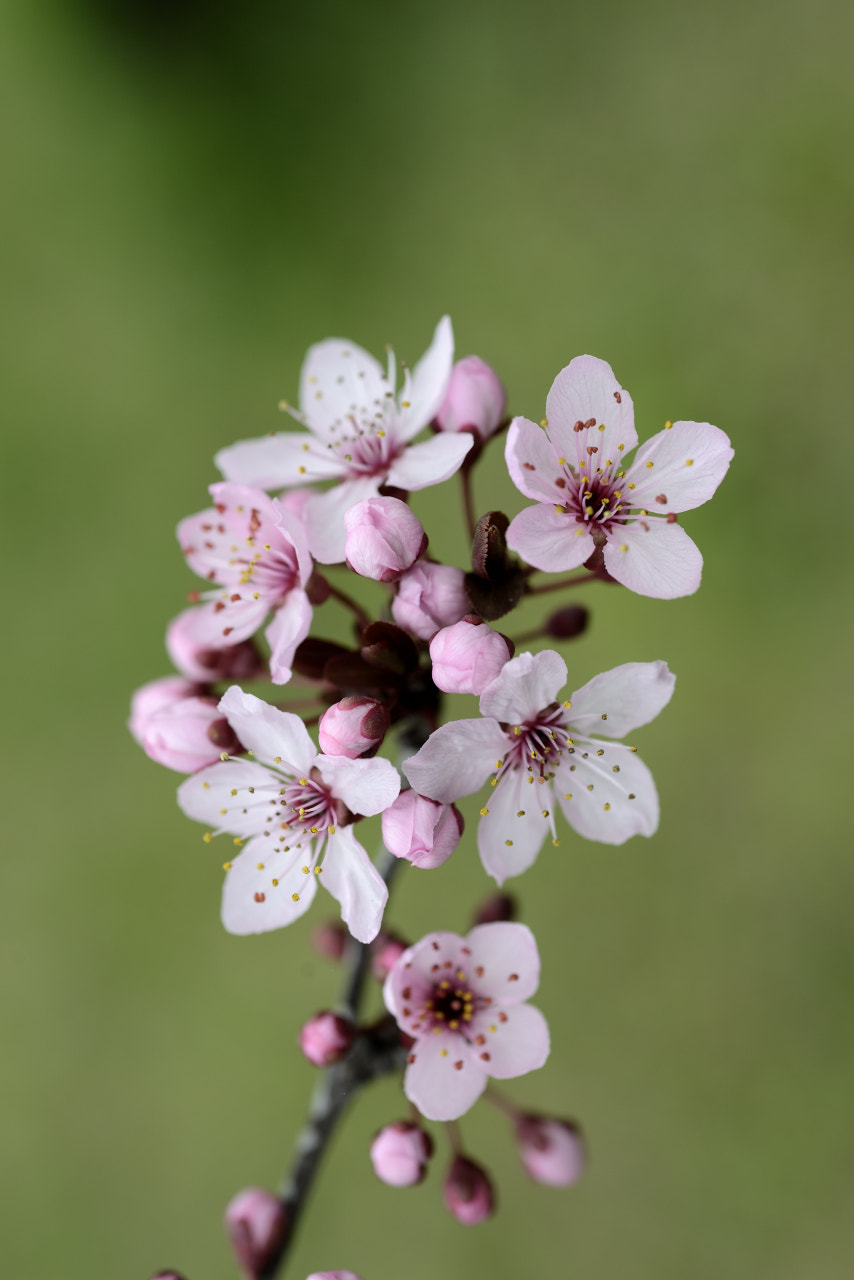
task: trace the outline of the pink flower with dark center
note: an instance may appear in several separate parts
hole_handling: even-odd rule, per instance
[[[433,932],[405,951],[389,974],[383,988],[384,1001],[403,1032],[414,1039],[404,1078],[404,1093],[426,1118],[443,1121],[455,1119],[468,1110],[482,1093],[489,1077],[502,1079],[518,1076],[543,1066],[550,1050],[547,1023],[539,1010],[524,1002],[537,990],[540,968],[539,953],[532,933],[526,926],[514,923],[495,923],[477,926],[464,938],[447,932]]]
[[[300,376],[300,410],[287,409],[307,430],[302,433],[283,433],[237,444],[218,453],[216,463],[228,480],[265,489],[291,488],[327,480],[339,481],[332,489],[311,496],[302,507],[312,554],[324,564],[344,561],[344,513],[357,502],[376,495],[383,484],[406,491],[419,490],[438,483],[455,474],[473,443],[471,434],[441,434],[419,444],[412,443],[416,435],[432,420],[444,397],[453,361],[453,334],[450,321],[447,316],[438,324],[430,347],[411,373],[405,369],[402,391],[397,394],[395,358],[390,350],[387,373],[368,352],[346,339],[328,339],[309,348]]]
[[[523,418],[515,418],[509,430],[505,456],[512,480],[524,495],[538,502],[512,519],[506,535],[508,545],[541,571],[560,572],[581,566],[601,549],[605,569],[613,578],[637,593],[662,599],[692,594],[700,584],[703,556],[677,522],[677,514],[702,505],[716,492],[734,454],[726,434],[710,424],[685,421],[670,423],[641,447],[630,465],[625,457],[637,444],[631,397],[617,382],[608,363],[588,355],[573,359],[557,376],[548,395],[545,429]]]
[[[554,811],[556,802],[572,827],[586,838],[619,845],[635,834],[652,835],[658,826],[659,806],[654,781],[633,747],[614,741],[654,718],[671,698],[675,679],[664,662],[628,663],[596,677],[566,700],[559,700],[567,675],[566,664],[556,652],[547,650],[537,654],[524,653],[508,662],[480,699],[481,720],[462,720],[442,725],[402,767],[414,790],[442,803],[451,803],[492,783],[481,812],[477,841],[483,866],[499,883],[530,868],[548,834],[556,845]]]
[[[355,937],[364,943],[377,936],[388,890],[353,831],[354,815],[378,815],[397,797],[401,779],[387,759],[352,759],[318,754],[300,717],[282,712],[232,685],[218,707],[252,758],[221,761],[186,780],[178,790],[179,805],[187,815],[214,828],[204,839],[228,832],[241,852],[227,862],[221,917],[228,932],[239,934],[263,932],[290,924],[307,910],[315,894],[318,879],[340,904],[343,919]]]
[[[305,589],[313,568],[304,531],[297,517],[259,490],[221,482],[210,487],[216,506],[182,521],[177,528],[178,538],[190,568],[216,586],[202,597],[204,602],[191,614],[182,616],[181,639],[217,648],[239,644],[258,630],[272,609],[274,616],[264,632],[271,648],[270,671],[274,684],[290,680],[293,655],[298,644],[307,636],[313,614]]]

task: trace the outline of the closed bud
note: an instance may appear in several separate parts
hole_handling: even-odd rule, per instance
[[[415,1185],[423,1180],[427,1170],[427,1164],[433,1152],[433,1144],[430,1135],[413,1122],[399,1121],[382,1128],[371,1143],[370,1154],[374,1170],[379,1179],[391,1186],[404,1187]]]
[[[478,357],[472,355],[457,361],[452,370],[445,397],[436,415],[436,424],[441,431],[472,432],[480,442],[494,434],[501,422],[506,404],[506,393],[502,383],[493,369]]]
[[[385,847],[398,858],[402,858],[423,869],[433,869],[443,864],[455,850],[463,830],[463,817],[453,805],[442,804],[420,795],[411,788],[399,793],[396,800],[382,813],[382,834]]]
[[[580,1130],[573,1122],[535,1115],[522,1115],[516,1123],[516,1135],[519,1154],[524,1167],[531,1178],[542,1184],[560,1187],[569,1186],[579,1179],[585,1167],[586,1159],[584,1144]]]
[[[485,1172],[479,1165],[463,1156],[457,1156],[452,1163],[443,1187],[443,1199],[447,1208],[459,1222],[465,1225],[475,1225],[488,1219],[494,1211],[494,1194],[490,1181]]]
[[[373,756],[382,742],[389,725],[389,715],[385,705],[374,699],[360,694],[345,697],[327,709],[321,717],[318,728],[320,747],[326,755],[346,756],[351,759]]]
[[[394,582],[420,558],[427,546],[427,537],[420,521],[405,503],[395,498],[378,496],[358,502],[347,511],[344,520],[346,532],[345,547],[345,559],[351,569],[362,576],[386,583]]]
[[[167,1270],[156,1273],[150,1280],[184,1280],[184,1277],[178,1272],[171,1270]]]
[[[517,916],[517,905],[516,900],[513,896],[506,894],[495,894],[486,899],[478,909],[474,917],[473,926],[498,922],[507,922],[515,920]]]
[[[498,675],[513,653],[512,643],[504,636],[491,628],[475,615],[469,615],[457,623],[438,632],[429,644],[433,679],[437,687],[447,693],[469,693],[480,695]]]
[[[237,1194],[227,1205],[224,1217],[225,1227],[236,1258],[248,1280],[253,1280],[262,1274],[280,1247],[287,1229],[287,1217],[284,1207],[278,1199],[266,1190],[259,1188],[249,1188]]]
[[[302,1027],[298,1036],[299,1045],[306,1059],[313,1065],[320,1067],[328,1066],[338,1061],[345,1055],[353,1041],[355,1032],[351,1022],[332,1012],[326,1011],[317,1014]]]
[[[397,935],[381,930],[377,937],[371,945],[371,973],[379,982],[383,982],[409,944]]]
[[[312,943],[315,950],[319,955],[334,961],[340,961],[343,956],[349,934],[348,929],[339,921],[329,921],[323,923],[315,929],[312,935]]]
[[[422,640],[429,641],[439,628],[454,624],[471,610],[464,587],[465,575],[461,569],[422,560],[401,576],[391,608],[393,618],[398,625]]]
[[[587,629],[589,618],[589,612],[586,607],[579,605],[570,605],[559,610],[550,616],[544,625],[543,630],[546,635],[559,639],[568,639],[575,638],[583,633]]]
[[[129,726],[133,735],[150,758],[176,771],[191,774],[217,761],[223,752],[233,754],[243,750],[232,729],[217,708],[218,698],[198,695],[199,686],[177,677],[155,681],[137,691],[133,698]]]

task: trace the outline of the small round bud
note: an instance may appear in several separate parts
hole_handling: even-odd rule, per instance
[[[494,1210],[494,1194],[490,1181],[482,1167],[462,1156],[457,1156],[452,1163],[443,1187],[444,1204],[457,1220],[465,1225],[475,1225],[489,1218]]]
[[[179,772],[190,774],[218,761],[223,751],[231,755],[243,749],[229,724],[217,708],[217,697],[199,696],[200,687],[180,678],[167,677],[144,686],[133,697],[129,729],[151,759]]]
[[[302,1027],[298,1036],[298,1043],[306,1059],[313,1065],[320,1067],[328,1066],[338,1061],[345,1055],[353,1041],[355,1032],[352,1023],[333,1012],[327,1011],[316,1014]]]
[[[312,944],[316,952],[325,958],[335,961],[340,961],[344,953],[349,932],[345,926],[339,921],[326,921],[317,927],[312,934]]]
[[[507,894],[495,894],[484,901],[478,909],[473,920],[473,925],[513,921],[517,916],[517,903],[515,898]]]
[[[433,869],[445,863],[456,848],[463,830],[463,818],[455,806],[440,803],[422,796],[410,788],[399,794],[396,800],[382,813],[382,835],[385,846],[394,856],[408,860],[412,865],[425,869]]]
[[[382,742],[389,725],[389,714],[385,706],[375,699],[360,695],[349,695],[329,707],[321,717],[318,728],[320,747],[325,754],[343,756],[353,759],[374,755]]]
[[[386,932],[382,930],[371,945],[371,973],[377,981],[383,982],[409,944],[396,935]]]
[[[465,577],[462,569],[421,560],[400,577],[397,592],[391,606],[392,616],[397,624],[420,639],[427,641],[442,627],[456,623],[471,610],[464,587]]]
[[[370,1154],[374,1170],[379,1179],[391,1186],[406,1187],[420,1183],[426,1174],[428,1161],[433,1151],[433,1143],[429,1134],[412,1122],[399,1121],[382,1128],[371,1143]]]
[[[248,1279],[253,1280],[262,1273],[282,1243],[287,1227],[287,1217],[284,1207],[278,1199],[266,1190],[259,1188],[249,1188],[237,1194],[227,1205],[224,1216],[225,1227],[236,1258]]]
[[[436,424],[441,431],[472,432],[478,440],[483,441],[493,434],[501,423],[506,404],[506,394],[503,384],[493,369],[478,357],[472,355],[461,359],[453,367],[444,400],[436,415]]]
[[[374,497],[358,502],[347,511],[344,518],[346,532],[345,557],[348,566],[358,574],[382,582],[394,582],[420,558],[427,546],[427,538],[422,524],[405,502],[391,497]]]
[[[573,1122],[535,1115],[522,1115],[516,1123],[516,1135],[519,1154],[524,1167],[531,1178],[542,1184],[560,1187],[570,1186],[579,1179],[585,1167],[586,1156],[582,1134]]]
[[[319,1273],[312,1273],[306,1280],[361,1280],[361,1277],[348,1270],[338,1270]]]
[[[569,639],[578,637],[586,630],[589,620],[589,611],[585,606],[577,605],[569,605],[555,612],[548,618],[543,627],[544,634],[559,639]]]
[[[497,676],[512,656],[512,646],[505,636],[491,628],[475,615],[468,615],[459,622],[436,633],[429,645],[433,680],[437,687],[447,693],[469,693],[480,695]]]

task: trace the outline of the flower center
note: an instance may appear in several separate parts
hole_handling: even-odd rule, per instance
[[[337,815],[337,807],[334,798],[319,779],[309,778],[302,778],[291,781],[284,789],[281,799],[282,806],[287,814],[289,825],[295,828],[302,828],[303,834],[314,835],[334,831]]]
[[[569,734],[563,709],[556,705],[541,711],[536,718],[521,725],[503,725],[508,739],[508,748],[501,762],[497,763],[496,780],[505,772],[525,769],[532,777],[546,782],[553,777],[556,764],[563,750],[573,750],[574,740]]]
[[[565,499],[564,508],[578,522],[605,530],[612,526],[627,523],[628,513],[624,500],[625,494],[623,486],[625,471],[612,472],[613,464],[608,460],[604,466],[595,467],[579,464],[578,468],[566,463],[556,483]]]
[[[355,435],[339,439],[334,446],[339,455],[347,465],[349,475],[353,477],[373,477],[386,474],[401,451],[391,431],[386,431],[383,427],[365,429],[357,426],[354,419],[352,424],[356,429]]]

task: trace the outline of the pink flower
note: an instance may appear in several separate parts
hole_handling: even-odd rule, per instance
[[[512,646],[505,636],[491,628],[475,615],[468,615],[459,622],[436,633],[430,643],[429,650],[432,663],[433,681],[439,689],[449,693],[471,693],[480,695],[497,676],[512,654]]]
[[[443,1197],[446,1207],[462,1225],[476,1225],[488,1219],[494,1211],[495,1199],[494,1192],[489,1178],[482,1167],[464,1156],[457,1155],[451,1165],[443,1187]]]
[[[411,1121],[398,1121],[382,1128],[371,1143],[370,1154],[374,1170],[379,1179],[391,1186],[402,1187],[417,1185],[426,1175],[428,1162],[432,1154],[433,1144],[429,1134]]]
[[[542,1066],[549,1053],[548,1027],[540,1011],[524,1001],[538,989],[540,962],[534,937],[526,926],[514,923],[494,923],[475,927],[465,938],[446,932],[431,933],[406,951],[386,978],[383,992],[385,1003],[403,1031],[414,1040],[404,1078],[404,1093],[428,1120],[454,1120],[468,1110],[482,1093],[490,1076],[501,1079],[519,1076]]]
[[[414,790],[408,789],[401,792],[394,802],[382,815],[382,832],[384,845],[394,856],[408,860],[413,865],[425,869],[433,869],[446,862],[458,845],[464,826],[462,816],[454,806],[444,805],[419,795]]]
[[[323,1011],[313,1016],[299,1031],[298,1041],[303,1054],[312,1065],[323,1067],[331,1065],[342,1058],[353,1043],[354,1029],[352,1022],[331,1011]]]
[[[318,728],[318,733],[321,749],[327,755],[342,755],[353,759],[374,754],[382,742],[389,725],[389,715],[385,706],[375,699],[362,695],[348,695],[328,708],[321,717]]]
[[[283,1205],[275,1196],[261,1188],[248,1188],[235,1196],[226,1207],[224,1218],[226,1231],[237,1259],[245,1275],[251,1280],[262,1272],[275,1254],[285,1234],[287,1227],[287,1216]]]
[[[323,564],[344,560],[344,513],[357,502],[376,495],[383,484],[410,492],[432,486],[455,474],[474,441],[468,434],[442,434],[417,445],[411,441],[433,418],[443,398],[449,380],[453,355],[453,332],[447,316],[437,326],[431,346],[412,372],[405,370],[402,391],[397,395],[394,355],[390,351],[388,373],[364,350],[345,339],[327,339],[309,349],[300,376],[300,412],[288,410],[308,430],[303,433],[287,433],[239,443],[218,453],[216,462],[226,479],[267,489],[300,486],[326,480],[339,481],[333,488],[307,499],[302,509],[312,554]]]
[[[531,867],[547,834],[555,842],[554,809],[556,800],[569,824],[584,837],[616,845],[637,834],[652,835],[658,826],[658,799],[653,778],[632,747],[614,741],[654,718],[671,698],[675,679],[664,662],[628,663],[597,676],[561,704],[558,700],[568,672],[562,657],[550,649],[537,654],[523,653],[507,663],[480,699],[481,720],[461,720],[441,726],[402,768],[414,789],[444,804],[481,789],[491,775],[492,789],[482,810],[477,839],[483,866],[499,883]]]
[[[436,423],[441,431],[471,431],[480,442],[493,435],[501,422],[506,404],[506,394],[503,384],[493,369],[478,357],[471,355],[457,362],[453,368],[445,397],[436,415]]]
[[[670,424],[642,446],[629,467],[625,457],[637,444],[631,397],[617,382],[608,363],[587,355],[575,358],[555,379],[547,399],[547,430],[523,418],[515,418],[509,430],[505,456],[512,480],[521,492],[539,503],[522,511],[509,525],[506,543],[537,568],[554,573],[580,567],[599,549],[603,550],[605,570],[616,580],[639,594],[669,599],[693,593],[699,585],[703,560],[698,548],[677,523],[677,514],[706,503],[723,479],[734,453],[726,434],[710,424],[682,421]]]
[[[585,1153],[583,1140],[577,1126],[571,1122],[544,1116],[520,1115],[516,1127],[516,1134],[519,1154],[526,1171],[533,1180],[545,1185],[562,1187],[571,1185],[579,1179],[585,1167]]]
[[[397,592],[391,606],[392,616],[397,624],[422,640],[429,641],[440,627],[449,626],[461,620],[471,609],[464,588],[465,575],[459,568],[423,561],[416,564],[400,577]]]
[[[293,655],[298,644],[308,635],[313,612],[304,588],[313,570],[304,532],[297,518],[259,490],[221,482],[210,487],[216,506],[180,522],[177,536],[190,568],[216,586],[192,614],[181,616],[181,639],[195,641],[198,645],[220,648],[244,641],[258,630],[272,609],[274,613],[265,633],[271,648],[270,667],[272,682],[282,684],[290,680]]]
[[[307,910],[315,894],[318,878],[341,906],[341,914],[351,933],[361,941],[369,941],[377,935],[387,897],[386,886],[353,833],[353,815],[380,814],[397,796],[401,779],[386,759],[359,760],[318,755],[300,717],[283,712],[232,686],[218,704],[237,736],[254,758],[222,761],[186,780],[178,790],[179,805],[188,816],[212,826],[215,834],[230,832],[241,851],[226,867],[221,918],[228,932],[239,934],[263,932],[290,924]]]
[[[426,550],[427,538],[422,523],[404,502],[392,497],[373,497],[358,502],[346,512],[344,519],[346,533],[345,544],[345,558],[349,568],[360,575],[385,583],[396,582],[406,570],[410,569]]]

